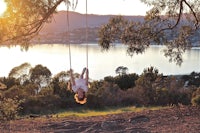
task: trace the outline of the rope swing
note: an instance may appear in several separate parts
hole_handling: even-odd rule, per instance
[[[69,47],[68,51],[69,55],[69,59],[70,71],[72,68],[72,63],[71,54],[71,50],[70,35],[70,29],[69,14],[69,7],[70,3],[68,3],[66,4],[67,8],[67,18],[66,16],[67,21],[66,19],[67,25],[67,43]],[[87,9],[88,7],[87,0],[86,1],[86,8],[85,21],[86,25],[85,26],[86,30],[85,31],[85,35],[86,51],[86,67],[88,70],[88,15],[87,11],[88,13]],[[78,2],[77,1],[75,7],[73,3],[72,6],[73,4],[73,9],[74,11]]]
[[[71,49],[70,40],[70,36],[69,31],[70,33],[69,24],[69,17],[68,12],[70,11],[67,11],[67,28],[68,26],[67,33],[68,42],[69,50],[69,58],[70,70],[72,69],[71,60]]]
[[[67,33],[68,37],[69,53],[69,58],[70,70],[70,74],[71,78],[70,81],[71,81],[69,85],[70,85],[70,89],[75,93],[74,98],[75,99],[77,103],[82,104],[86,103],[87,101],[87,99],[85,93],[89,92],[88,91],[88,87],[89,89],[88,84],[88,26],[87,9],[87,0],[86,1],[86,9],[85,20],[86,26],[85,35],[86,51],[86,68],[85,66],[80,76],[78,77],[80,78],[76,78],[76,81],[73,75],[71,61],[71,51],[70,36],[69,31],[70,33],[69,27],[70,29],[69,18],[69,4],[68,2],[67,15],[67,19],[68,35]],[[86,72],[86,76],[85,73],[85,71]],[[84,77],[85,74],[85,78]]]
[[[86,16],[85,14],[86,18],[86,34],[85,32],[86,36],[86,66],[88,70],[88,15],[87,11],[88,13],[87,8],[88,4],[87,6],[87,0],[86,1]]]

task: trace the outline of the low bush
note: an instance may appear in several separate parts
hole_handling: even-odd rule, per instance
[[[200,88],[198,88],[192,93],[192,97],[191,101],[192,105],[200,106]]]
[[[87,97],[87,101],[86,106],[91,109],[102,109],[103,108],[103,104],[101,98],[93,94],[88,94]]]
[[[193,98],[192,99],[192,105],[199,106],[200,106],[200,95],[198,95]]]
[[[19,105],[20,105],[22,101],[20,100],[8,98],[7,99],[5,98],[3,99],[1,99],[0,104],[0,120],[10,120],[15,119],[18,115],[20,109],[21,109]]]
[[[61,102],[60,97],[59,97],[55,95],[46,95],[44,96],[34,96],[30,97],[21,105],[23,109],[21,113],[26,114],[39,114],[48,113],[52,113],[56,110],[60,108],[61,104]]]

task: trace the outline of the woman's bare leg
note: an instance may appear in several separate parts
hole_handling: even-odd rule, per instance
[[[89,75],[89,71],[87,67],[86,70],[86,74],[85,78],[86,82],[86,85],[88,85]]]
[[[73,85],[75,85],[75,80],[73,74],[73,70],[71,68],[70,71],[71,83]]]
[[[85,71],[86,71],[86,68],[84,68],[81,75],[80,76],[81,79],[83,79]]]

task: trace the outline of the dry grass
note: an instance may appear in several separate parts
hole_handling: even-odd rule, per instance
[[[178,107],[148,107],[150,108],[143,107],[139,108],[133,107],[115,108],[111,108],[102,110],[88,110],[81,108],[75,110],[69,111],[64,111],[51,116],[47,116],[34,118],[24,118],[16,120],[5,122],[0,122],[0,131],[3,133],[26,133],[33,132],[37,133],[52,132],[111,132],[115,133],[122,132],[159,132],[166,133],[173,132],[180,133],[178,132],[185,133],[196,133],[200,131],[200,108],[195,106],[182,106]]]
[[[98,116],[102,116],[112,114],[118,114],[128,112],[138,112],[146,110],[157,110],[167,108],[169,107],[140,107],[138,108],[134,106],[130,106],[132,107],[128,107],[112,108],[107,108],[103,110],[95,110],[83,109],[73,110],[61,112],[58,113],[53,115],[53,117],[66,117],[70,116],[81,117]]]

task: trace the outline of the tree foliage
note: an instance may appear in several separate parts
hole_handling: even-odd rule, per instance
[[[115,71],[117,73],[115,74],[123,75],[127,74],[128,70],[128,68],[123,66],[118,66],[120,67],[117,67]]]
[[[193,92],[192,96],[192,100],[191,101],[193,105],[200,106],[200,88],[197,88],[197,90]]]
[[[56,7],[63,2],[67,3],[67,7],[71,6],[74,7],[77,5],[78,0],[69,0],[71,1],[65,0],[5,0],[5,1],[7,5],[7,9],[6,11],[0,19],[0,26],[1,24],[0,31],[0,44],[9,46],[12,45],[21,45],[23,49],[24,48],[27,48],[29,45],[29,41],[36,35],[37,35],[45,23],[47,23],[51,22],[53,14],[56,13]]]
[[[116,42],[117,39],[123,43],[128,46],[127,51],[131,56],[134,53],[142,53],[148,48],[150,44],[159,44],[166,45],[166,49],[164,51],[165,56],[168,58],[170,62],[175,61],[179,66],[183,62],[182,55],[186,49],[190,48],[193,41],[192,37],[195,35],[199,35],[199,29],[200,11],[199,7],[200,1],[194,0],[191,1],[187,0],[140,0],[143,2],[153,8],[147,12],[147,14],[142,22],[138,21],[131,21],[127,20],[121,16],[117,17],[111,18],[109,22],[102,27],[99,32],[99,36],[100,38],[99,42],[100,46],[104,49],[109,49],[112,44]]]
[[[7,98],[1,98],[0,107],[0,121],[3,120],[8,121],[6,120],[11,120],[16,118],[18,114],[18,112],[20,109],[20,104],[23,102],[20,100],[18,100],[14,98],[15,99]]]
[[[24,63],[19,66],[13,68],[9,73],[9,77],[12,77],[18,79],[16,78],[21,78],[25,76],[26,74],[27,76],[31,67],[32,66],[28,63]]]
[[[106,77],[102,80],[91,81],[90,88],[87,94],[88,102],[84,106],[84,108],[90,108],[101,109],[106,107],[127,106],[151,106],[153,105],[164,106],[173,104],[174,105],[182,104],[187,105],[191,104],[195,105],[199,105],[200,89],[196,86],[192,84],[188,84],[188,86],[184,86],[185,79],[183,77],[169,76],[164,76],[158,72],[157,68],[151,67],[146,68],[140,76],[134,73],[119,75],[112,77],[110,76]],[[79,106],[74,100],[74,93],[67,89],[68,72],[60,72],[53,77],[49,77],[50,81],[46,86],[40,86],[42,91],[34,92],[39,88],[37,82],[28,78],[25,84],[20,84],[18,80],[12,77],[5,78],[0,78],[0,82],[6,86],[6,88],[0,89],[0,120],[8,120],[16,118],[19,114],[26,115],[34,113],[37,114],[50,113],[54,113],[57,111],[69,109],[74,109]],[[49,69],[37,64],[33,69],[37,70],[36,75],[44,72],[43,70],[47,70]],[[37,75],[39,76],[34,76],[37,81],[41,81],[39,77],[44,75]],[[186,81],[190,81],[193,77],[188,76]],[[193,73],[190,75],[194,75]]]
[[[35,67],[30,70],[30,80],[34,83],[38,85],[40,87],[37,89],[41,89],[41,85],[42,87],[45,83],[46,84],[48,85],[51,79],[51,75],[52,75],[51,71],[46,67],[41,65],[36,65]]]
[[[161,74],[159,74],[158,69],[157,69],[153,67],[148,67],[150,68],[144,69],[144,70],[140,77],[138,78],[136,82],[136,86],[141,87],[139,88],[143,90],[143,98],[144,96],[147,100],[146,99],[145,104],[151,104],[155,102],[155,100],[154,100],[156,92],[154,91],[156,91],[153,85],[154,85],[154,84],[156,80],[157,79],[163,75]]]

